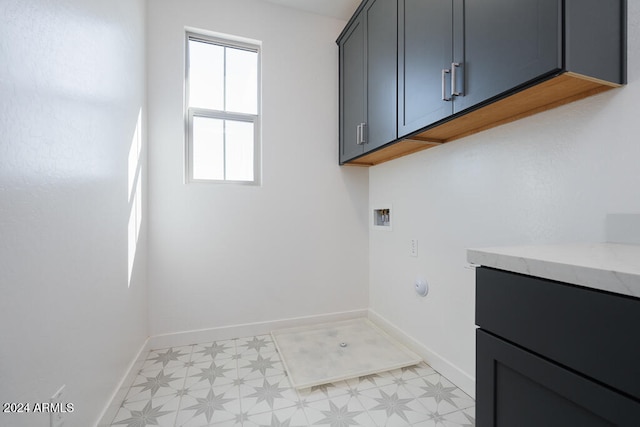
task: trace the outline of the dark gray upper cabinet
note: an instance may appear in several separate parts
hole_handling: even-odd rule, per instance
[[[366,150],[375,149],[397,138],[396,116],[397,100],[397,0],[373,0],[366,6],[367,42],[367,121]]]
[[[460,89],[461,95],[454,97],[454,114],[543,76],[556,73],[562,68],[562,36],[561,11],[562,1],[554,0],[483,0],[464,2],[463,18],[457,18],[464,24],[464,28],[457,28],[459,33],[454,56],[454,62],[460,63],[459,76],[464,77]],[[463,40],[463,44],[458,42],[459,38]]]
[[[451,0],[399,0],[398,73],[398,134],[404,136],[424,127],[426,123],[433,123],[452,115],[452,103],[443,100],[441,94],[445,78],[450,77],[442,74],[444,70],[448,69],[453,61],[453,4]]]
[[[626,84],[626,0],[365,0],[338,39],[340,50],[340,163],[369,166],[444,143]]]
[[[474,1],[454,0],[400,0],[399,50],[399,137],[405,136],[542,76],[558,72],[562,66],[560,43],[562,39],[561,10],[562,1],[556,0],[490,0]]]
[[[363,146],[360,142],[360,133],[361,125],[366,119],[365,38],[365,30],[364,19],[361,17],[353,22],[341,41],[340,48],[340,163],[363,154]]]
[[[340,49],[340,162],[342,163],[396,139],[397,135],[396,123],[397,93],[397,4],[395,0],[370,0],[361,6],[361,11],[343,33],[338,41]]]
[[[565,28],[564,37],[564,68],[573,74],[604,82],[609,82],[620,85],[627,83],[626,60],[626,0],[565,0],[564,23]]]

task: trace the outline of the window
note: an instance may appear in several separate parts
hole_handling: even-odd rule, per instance
[[[188,181],[208,181],[259,184],[260,170],[259,115],[259,46],[229,41],[193,33],[187,33],[186,76],[186,173]]]

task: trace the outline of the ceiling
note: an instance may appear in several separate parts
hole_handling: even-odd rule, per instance
[[[312,13],[344,20],[349,20],[353,13],[360,3],[360,0],[265,0],[273,3],[301,10]]]

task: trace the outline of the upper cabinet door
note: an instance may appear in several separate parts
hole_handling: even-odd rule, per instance
[[[559,72],[562,68],[562,0],[454,0],[456,11],[454,62],[459,63],[458,75],[460,79],[458,85],[462,95],[455,97],[454,114],[543,76]]]
[[[453,33],[453,6],[451,0],[399,0],[398,67],[398,135],[402,137],[451,115],[452,111],[452,101],[442,100],[444,87],[444,98],[450,98],[450,74],[443,74],[443,70],[450,70],[452,59]],[[476,0],[479,4],[484,2]]]
[[[365,151],[369,151],[396,139],[397,135],[396,119],[397,95],[397,2],[393,0],[374,0],[367,4],[365,11],[366,16],[367,88],[367,118],[365,130]]]
[[[340,42],[340,162],[342,163],[364,153],[361,134],[362,126],[366,119],[366,88],[365,27],[362,18],[354,21],[345,36]]]
[[[551,108],[622,85],[626,83],[626,0],[364,0],[337,40],[340,47],[340,162],[370,166],[463,137]]]

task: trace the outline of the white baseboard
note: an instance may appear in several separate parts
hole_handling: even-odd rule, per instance
[[[242,324],[206,329],[188,331],[157,335],[150,337],[150,349],[158,349],[224,340],[259,335],[265,335],[274,330],[314,324],[352,319],[362,317],[367,317],[368,309],[360,309],[349,311],[283,319],[271,321]]]
[[[116,415],[125,397],[148,355],[150,349],[149,344],[150,340],[148,337],[142,345],[136,356],[134,357],[122,379],[113,393],[107,405],[106,405],[95,426],[98,427],[110,427],[112,422]]]
[[[370,308],[368,311],[368,318],[375,324],[408,348],[419,355],[434,369],[470,396],[475,399],[475,379],[467,373],[463,371],[446,359],[405,333],[393,324]]]

